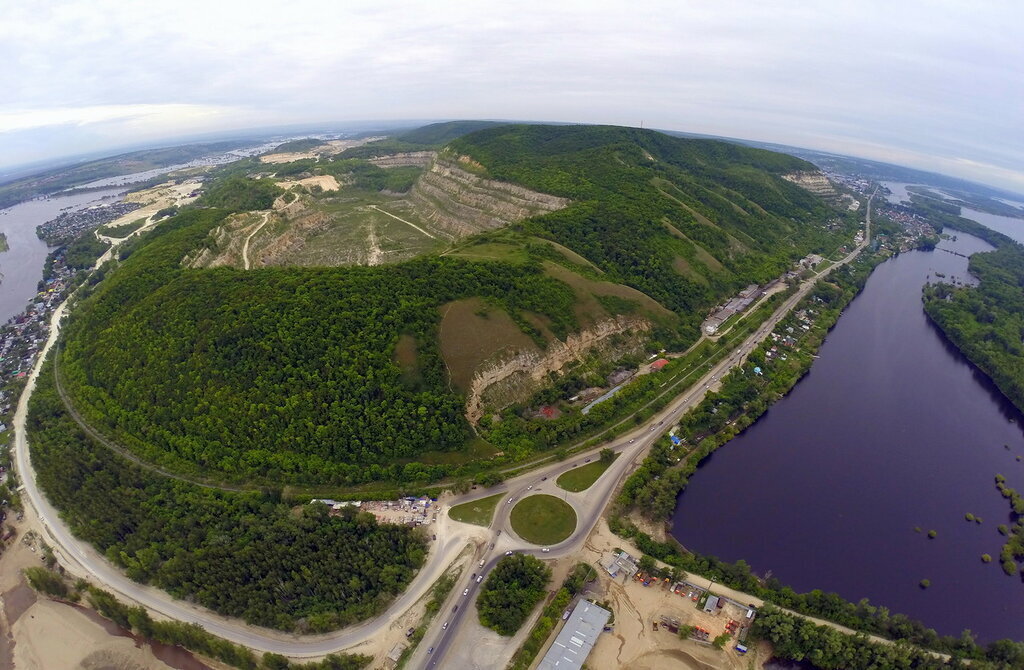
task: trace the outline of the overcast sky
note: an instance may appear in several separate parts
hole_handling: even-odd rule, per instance
[[[230,2],[226,0],[31,2],[0,2],[0,166],[178,137],[187,134],[291,123],[428,118],[498,118],[639,125],[783,143],[887,161],[959,176],[1024,192],[1024,3],[1017,0],[743,2],[695,0],[615,2],[353,1]]]

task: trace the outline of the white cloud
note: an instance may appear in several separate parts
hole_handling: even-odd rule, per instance
[[[19,145],[16,157],[2,129],[33,122],[25,116],[79,124],[85,137],[96,123],[111,128],[122,122],[122,136],[168,134],[185,132],[251,124],[381,118],[514,118],[636,124],[792,143],[862,155],[879,150],[924,156],[964,176],[1011,185],[1024,162],[1019,120],[1024,114],[1024,45],[1011,28],[1024,20],[1024,6],[1005,0],[986,2],[912,0],[899,3],[870,0],[856,3],[756,2],[563,2],[477,3],[436,0],[426,3],[349,0],[343,3],[294,0],[288,3],[179,0],[174,3],[128,3],[118,0],[83,0],[12,4],[0,25],[0,91],[0,161],[30,160],[31,146]]]

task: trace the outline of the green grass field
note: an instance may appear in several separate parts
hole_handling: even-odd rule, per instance
[[[556,484],[563,489],[572,492],[579,492],[587,489],[607,470],[611,463],[598,461],[570,470],[564,473],[556,480]]]
[[[452,507],[449,511],[449,516],[454,520],[467,523],[484,526],[489,526],[494,513],[495,507],[504,494],[497,494],[491,496]]]
[[[539,545],[549,545],[558,543],[568,538],[576,528],[576,513],[568,504],[553,496],[540,494],[526,497],[514,506],[510,518],[513,529],[524,540]]]

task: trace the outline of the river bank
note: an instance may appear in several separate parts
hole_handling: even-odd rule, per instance
[[[981,564],[981,553],[997,553],[1000,542],[994,527],[1006,517],[1005,503],[991,486],[994,473],[1011,469],[1023,481],[1024,470],[1013,457],[1024,452],[1020,414],[927,322],[920,304],[920,285],[941,275],[968,281],[965,256],[989,247],[978,239],[958,233],[956,241],[944,240],[934,252],[912,251],[880,265],[826,340],[810,373],[757,423],[704,463],[681,497],[673,522],[673,535],[687,547],[731,561],[743,557],[760,574],[770,574],[800,592],[820,587],[855,602],[865,597],[924,622],[945,634],[958,635],[964,627],[980,632],[980,640],[1024,637],[1020,616],[1024,601],[1024,591],[996,567]],[[965,511],[985,518],[986,524],[966,524]],[[924,591],[917,584],[927,578],[933,586]],[[934,541],[926,536],[929,529],[937,530]]]

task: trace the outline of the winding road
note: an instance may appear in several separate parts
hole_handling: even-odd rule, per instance
[[[53,311],[49,336],[28,379],[13,420],[15,461],[25,495],[38,519],[43,534],[64,567],[74,574],[89,578],[117,595],[169,618],[200,625],[214,635],[261,652],[272,652],[295,658],[315,658],[342,651],[387,632],[391,622],[419,600],[474,537],[479,537],[482,530],[439,516],[437,528],[438,541],[433,544],[425,564],[407,590],[395,600],[383,614],[360,624],[327,635],[299,636],[251,626],[179,600],[158,589],[133,582],[87,543],[74,537],[38,487],[30,459],[26,431],[27,407],[43,362],[59,337],[60,325],[72,296]],[[453,498],[448,504],[454,505],[499,493],[516,501],[529,494],[557,492],[577,511],[577,527],[571,537],[545,551],[516,537],[507,517],[513,504],[500,502],[490,529],[491,541],[473,557],[475,567],[483,559],[485,573],[508,551],[523,551],[551,558],[569,556],[580,549],[620,482],[642,459],[650,445],[703,398],[708,389],[731,368],[742,363],[751,350],[772,331],[778,322],[811,290],[818,279],[855,258],[869,242],[871,207],[868,201],[864,241],[844,259],[807,281],[736,349],[643,426],[622,437],[611,448],[621,455],[588,490],[570,494],[555,488],[554,480],[562,473],[596,457],[602,446],[577,455],[565,462],[547,465],[509,480],[500,485]],[[409,667],[439,667],[476,591],[476,581],[465,574],[411,660]],[[461,606],[451,619],[444,618],[455,602]],[[116,244],[96,263],[97,268],[113,254]],[[248,268],[247,246],[256,230],[247,237],[243,258]]]

